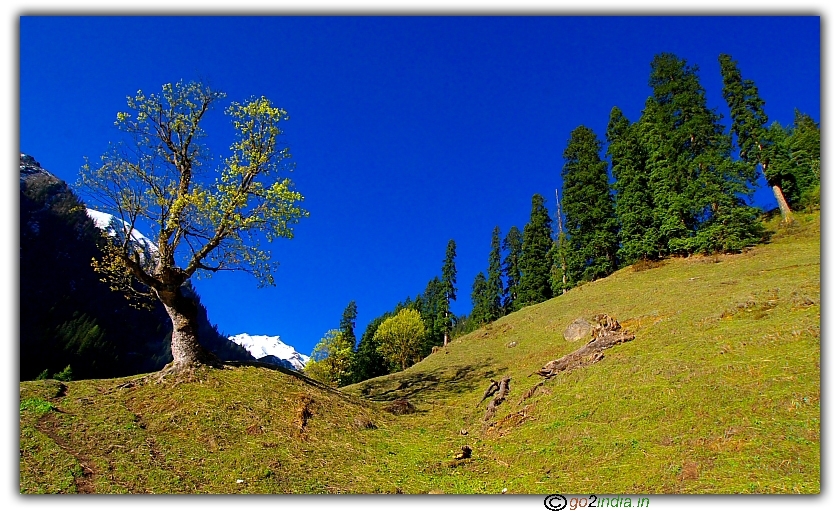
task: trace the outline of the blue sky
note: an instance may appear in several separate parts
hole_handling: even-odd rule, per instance
[[[20,148],[62,179],[74,184],[85,156],[97,158],[118,135],[113,126],[116,112],[125,108],[125,96],[139,90],[157,93],[164,82],[202,79],[237,101],[262,94],[289,111],[286,138],[297,165],[292,177],[311,215],[297,226],[295,239],[277,241],[270,249],[280,265],[274,288],[260,288],[249,275],[221,275],[195,282],[212,319],[223,332],[277,335],[306,355],[327,330],[337,327],[342,311],[351,299],[358,303],[357,335],[374,318],[408,296],[415,297],[440,270],[448,239],[457,243],[457,314],[470,312],[470,287],[477,272],[486,270],[492,229],[526,224],[532,195],[540,192],[553,207],[555,189],[561,187],[562,153],[571,130],[583,123],[603,138],[610,109],[616,105],[636,121],[650,91],[646,82],[654,54],[669,51],[698,66],[710,105],[728,116],[716,57],[722,52],[732,54],[746,77],[756,81],[770,119],[791,124],[795,107],[820,121],[820,19],[816,17],[600,17],[275,17],[216,17],[20,17]],[[208,122],[212,153],[225,156],[231,133],[220,107]],[[757,206],[772,207],[773,197],[763,188],[755,196]]]

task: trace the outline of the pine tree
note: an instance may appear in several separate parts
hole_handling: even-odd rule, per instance
[[[378,328],[391,314],[387,313],[372,320],[367,326],[359,342],[358,348],[353,357],[352,381],[355,383],[379,376],[385,375],[389,373],[389,364],[381,354],[378,349],[378,343],[374,336]]]
[[[532,206],[530,218],[524,229],[523,235],[522,256],[520,265],[521,277],[517,299],[514,304],[515,309],[519,309],[527,305],[536,304],[551,298],[553,294],[550,283],[550,278],[552,262],[550,253],[553,243],[551,236],[551,219],[545,204],[545,199],[539,194],[535,194],[532,198]]]
[[[473,307],[470,318],[476,326],[492,321],[492,317],[488,300],[489,295],[487,291],[488,286],[488,282],[483,272],[480,272],[475,278],[473,283],[471,296]]]
[[[638,136],[638,126],[631,124],[618,107],[614,107],[611,112],[607,130],[608,154],[611,160],[614,182],[616,216],[619,226],[619,248],[617,254],[620,265],[629,264],[642,259],[655,259],[658,255],[656,247],[657,232],[653,212],[654,207],[649,185],[649,177],[645,166],[646,158],[643,146]]]
[[[601,159],[600,154],[602,144],[590,128],[579,126],[572,131],[570,139],[563,154],[565,161],[562,171],[563,187],[563,208],[565,212],[565,224],[568,234],[568,256],[569,275],[573,283],[593,280],[607,276],[617,268],[618,226],[607,176],[607,163]]]
[[[443,263],[441,281],[442,291],[440,294],[440,306],[439,313],[442,317],[443,332],[444,336],[443,345],[446,346],[450,339],[451,330],[455,319],[451,311],[451,302],[456,300],[456,269],[455,265],[456,247],[454,240],[449,240],[447,245],[445,258]]]
[[[729,54],[720,54],[719,59],[723,81],[723,96],[729,106],[732,123],[732,132],[736,135],[741,160],[753,166],[760,165],[773,192],[785,223],[792,222],[791,208],[781,185],[783,181],[793,182],[783,171],[789,168],[786,161],[778,159],[782,154],[777,150],[769,150],[773,141],[765,127],[768,118],[764,110],[765,101],[759,97],[757,87],[753,81],[744,79],[736,63]],[[780,168],[777,170],[771,163],[771,155],[776,155],[775,160]]]
[[[749,165],[731,160],[732,140],[724,131],[720,115],[706,106],[705,92],[699,82],[698,69],[672,54],[661,54],[654,57],[649,83],[653,90],[652,98],[647,102],[641,123],[654,208],[654,217],[659,229],[658,245],[666,241],[668,251],[677,254],[687,254],[695,252],[736,251],[756,243],[761,239],[761,228],[757,222],[758,210],[747,206],[743,198],[751,193],[750,185],[755,183],[756,173]]]
[[[520,264],[522,257],[522,251],[523,239],[521,231],[515,226],[512,226],[502,243],[502,247],[507,253],[503,261],[503,267],[506,278],[506,286],[504,294],[503,308],[506,314],[520,309],[518,297],[521,280]]]
[[[702,198],[698,197],[698,178],[693,161],[710,134],[703,132],[715,123],[716,119],[708,119],[711,114],[705,107],[704,93],[699,83],[698,70],[672,54],[659,54],[654,57],[649,83],[654,93],[644,109],[642,126],[647,128],[645,140],[654,210],[660,230],[658,242],[665,244],[667,252],[679,252],[692,236],[697,226],[697,221],[705,205]]]
[[[416,310],[418,310],[425,325],[425,335],[423,345],[423,353],[426,354],[430,353],[433,347],[443,344],[443,315],[438,313],[442,302],[441,296],[442,292],[442,288],[439,277],[435,276],[432,280],[429,281],[424,291],[415,301],[417,305]]]
[[[357,339],[354,330],[357,317],[357,306],[355,301],[351,300],[343,312],[339,327],[340,330],[346,340],[350,343],[354,350],[356,349],[356,345]]]
[[[504,288],[502,280],[502,273],[501,250],[500,229],[497,225],[492,231],[491,240],[491,249],[489,257],[488,271],[485,288],[486,300],[488,311],[488,321],[493,321],[503,316],[502,301],[504,297]]]
[[[794,123],[789,142],[791,169],[796,182],[799,193],[792,205],[796,210],[819,203],[820,175],[821,158],[820,153],[820,126],[808,115],[795,110],[794,115]]]

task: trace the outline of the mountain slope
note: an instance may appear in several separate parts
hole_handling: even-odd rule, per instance
[[[797,227],[777,234],[771,243],[741,255],[674,259],[652,268],[628,268],[544,303],[524,309],[461,338],[407,370],[341,389],[355,398],[329,392],[298,377],[261,368],[209,370],[190,383],[124,386],[125,380],[70,382],[63,391],[55,381],[21,383],[21,491],[174,492],[486,493],[587,494],[680,493],[816,493],[820,491],[820,216],[799,215]],[[586,341],[566,342],[561,333],[575,318],[607,313],[636,335],[633,341],[605,350],[603,360],[546,381],[534,374],[543,364],[579,348]],[[510,376],[511,393],[487,422],[481,397],[491,380]],[[397,399],[407,399],[418,412],[397,416],[384,410]],[[473,450],[469,459],[453,459],[465,444]]]

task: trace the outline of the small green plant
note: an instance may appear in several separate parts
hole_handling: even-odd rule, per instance
[[[68,382],[72,380],[72,370],[70,365],[68,365],[60,372],[53,375],[53,379],[61,381]]]
[[[39,414],[43,414],[51,411],[55,411],[56,409],[50,402],[40,398],[34,397],[22,400],[20,404],[20,411],[31,411]]]
[[[44,369],[36,378],[36,380],[45,380],[49,378],[49,373],[48,369]]]

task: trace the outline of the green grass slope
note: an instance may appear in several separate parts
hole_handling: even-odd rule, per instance
[[[770,244],[740,255],[675,259],[653,268],[628,268],[549,301],[522,310],[459,339],[405,371],[330,392],[284,373],[258,368],[206,370],[193,382],[120,386],[130,379],[69,382],[64,389],[58,381],[21,382],[20,443],[21,492],[174,493],[501,493],[629,494],[634,493],[819,493],[820,487],[820,218],[817,214],[799,216],[797,227],[777,233]],[[527,400],[522,397],[544,379],[534,374],[543,365],[583,345],[565,341],[561,333],[574,318],[606,312],[635,334],[635,340],[609,349],[601,362],[562,374],[542,384]],[[488,422],[480,400],[490,380],[510,375],[511,393]],[[418,410],[404,416],[386,412],[388,402],[406,398]],[[453,459],[465,444],[473,448],[470,459]]]

